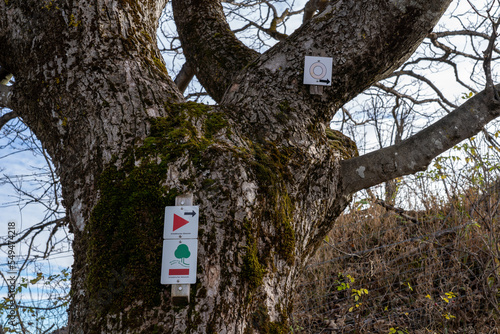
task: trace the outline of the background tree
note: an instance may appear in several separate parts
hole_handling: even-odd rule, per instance
[[[168,75],[153,37],[164,2],[147,3],[103,0],[75,4],[62,1],[43,2],[11,1],[0,3],[0,45],[11,52],[0,55],[0,66],[15,75],[16,83],[3,94],[3,105],[11,108],[33,130],[51,156],[60,179],[67,215],[74,237],[75,256],[70,323],[72,332],[97,332],[206,331],[229,332],[285,330],[295,275],[350,199],[352,192],[425,168],[433,157],[478,131],[499,112],[491,79],[487,83],[487,90],[474,96],[443,120],[406,141],[362,157],[341,161],[339,151],[352,144],[346,139],[332,143],[324,131],[336,110],[371,84],[389,75],[410,55],[436,23],[450,1],[397,1],[338,1],[330,4],[323,12],[305,23],[299,30],[260,56],[240,43],[228,27],[219,1],[173,1],[174,15],[184,53],[197,78],[218,105],[213,108],[186,102]],[[193,287],[193,305],[175,311],[169,303],[168,289],[159,285],[159,275],[163,205],[171,205],[176,194],[193,192],[202,212],[198,284]],[[333,85],[320,96],[311,94],[301,82],[304,55],[323,52],[334,57]]]
[[[482,65],[491,58],[493,68],[498,57],[498,48],[493,48],[490,54],[485,52],[491,38],[495,38],[494,27],[499,8],[498,3],[494,1],[488,1],[471,3],[463,1],[452,4],[449,17],[437,30],[429,34],[415,54],[398,70],[393,73],[385,80],[375,84],[364,92],[358,98],[343,106],[342,113],[337,113],[331,125],[350,135],[364,152],[387,146],[407,138],[452,111],[465,100],[482,90],[487,79]],[[394,190],[401,188],[411,192],[420,187],[412,183],[406,188],[405,183],[393,181],[386,182],[386,192],[380,196],[388,203],[395,199]],[[484,139],[491,150],[488,154],[495,155],[498,144],[495,139],[496,128],[495,123],[487,127],[483,128],[479,137]],[[367,131],[376,133],[371,138],[375,137],[378,142],[375,148],[367,140]],[[403,196],[400,201],[400,205],[407,207],[407,202],[410,198]],[[461,182],[456,182],[455,189],[460,188]],[[459,168],[455,168],[456,173],[460,173]],[[495,70],[490,73],[495,77]]]

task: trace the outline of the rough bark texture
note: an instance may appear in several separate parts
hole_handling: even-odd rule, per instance
[[[226,90],[236,74],[251,61],[257,57],[258,53],[250,49],[237,39],[226,22],[222,6],[219,1],[189,0],[172,1],[176,24],[181,27],[178,31],[179,35],[187,61],[193,65],[197,78],[216,102],[220,102]]]
[[[350,199],[341,182],[341,155],[346,153],[347,140],[336,140],[324,131],[336,108],[403,63],[437,21],[451,0],[376,0],[338,1],[302,26],[296,33],[261,56],[245,48],[228,29],[218,0],[174,1],[175,16],[184,50],[202,84],[220,104],[212,108],[184,101],[165,69],[154,39],[158,16],[166,1],[107,0],[6,0],[0,2],[0,48],[11,52],[0,54],[0,65],[15,73],[16,83],[10,104],[36,134],[50,154],[60,176],[65,202],[75,239],[75,257],[69,327],[71,333],[277,333],[289,331],[288,320],[296,274]],[[200,223],[198,281],[192,288],[192,303],[182,308],[171,307],[168,287],[160,285],[160,264],[164,206],[173,205],[176,194],[191,192],[200,208]],[[303,56],[321,52],[334,57],[333,83],[322,96],[311,95],[302,82]]]

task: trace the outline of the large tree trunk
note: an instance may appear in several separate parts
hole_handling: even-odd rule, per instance
[[[342,189],[340,165],[343,141],[332,146],[324,131],[336,108],[399,65],[431,29],[450,1],[389,1],[340,1],[304,26],[290,38],[260,57],[233,40],[226,28],[218,1],[176,1],[174,10],[188,59],[197,65],[195,72],[221,106],[211,107],[185,102],[166,72],[154,39],[158,17],[166,1],[48,1],[0,0],[0,46],[12,52],[0,55],[0,65],[15,74],[16,82],[12,106],[36,134],[50,154],[62,182],[64,199],[75,240],[70,315],[70,333],[248,333],[287,332],[295,281],[299,271],[350,199]],[[170,304],[170,286],[160,285],[160,273],[164,206],[173,205],[176,194],[193,193],[195,204],[200,206],[200,225],[197,283],[191,286],[191,304],[177,309]],[[333,85],[323,96],[312,96],[302,82],[303,55],[321,50],[335,57]],[[195,24],[205,18],[208,25]]]

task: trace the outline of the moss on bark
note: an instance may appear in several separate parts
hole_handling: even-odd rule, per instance
[[[294,206],[288,194],[285,183],[291,177],[287,169],[287,164],[296,152],[291,148],[277,148],[273,143],[267,142],[262,145],[258,144],[254,144],[254,160],[252,164],[259,183],[262,190],[263,201],[268,203],[263,219],[271,221],[276,229],[275,238],[275,244],[278,255],[290,264],[293,264],[295,252],[295,233],[292,225]]]
[[[226,158],[238,160],[238,166],[244,166],[258,186],[253,218],[242,226],[226,223],[224,229],[224,234],[233,236],[228,242],[233,246],[230,240],[242,240],[244,244],[239,264],[235,262],[228,263],[228,268],[223,268],[220,286],[230,285],[231,274],[242,280],[242,296],[248,296],[245,306],[252,310],[255,305],[266,302],[262,287],[266,275],[273,275],[277,267],[275,261],[282,259],[289,265],[293,265],[295,260],[295,235],[293,224],[295,206],[288,193],[286,185],[291,179],[287,164],[301,152],[293,148],[279,147],[270,142],[254,143],[245,148],[230,147],[219,139],[227,140],[231,134],[231,127],[223,113],[214,112],[210,107],[194,103],[182,103],[165,106],[168,117],[150,120],[150,134],[143,142],[112,162],[102,173],[99,180],[99,200],[86,227],[88,249],[87,254],[88,271],[86,286],[89,292],[90,308],[95,319],[103,319],[94,325],[95,331],[106,326],[106,322],[116,321],[116,328],[138,328],[142,310],[162,308],[161,312],[169,312],[170,306],[165,309],[164,296],[165,288],[160,282],[164,206],[174,205],[174,198],[181,192],[191,191],[199,193],[216,192],[219,200],[228,196],[221,193],[228,184],[221,184],[221,178],[214,179],[199,177],[205,171],[210,171],[214,157],[220,156],[221,145],[225,146],[227,157],[218,162],[223,164]],[[166,186],[170,167],[174,165],[185,170],[194,169],[197,174],[187,173],[191,179],[180,179],[178,185],[183,189]],[[281,324],[270,322],[268,310],[261,315],[267,321],[256,330],[263,333],[282,333]],[[200,320],[193,303],[186,307],[190,325],[195,332]],[[216,240],[203,231],[207,222],[200,219],[201,234],[205,249],[210,249]],[[206,287],[195,285],[193,299],[206,293]],[[227,215],[225,219],[233,219],[234,212]],[[204,267],[198,269],[198,274],[203,275]]]
[[[139,317],[141,309],[160,306],[163,287],[160,283],[164,206],[174,205],[175,198],[179,193],[179,189],[163,187],[169,166],[173,162],[182,157],[187,157],[192,164],[199,167],[204,164],[202,154],[209,146],[214,135],[228,124],[220,113],[212,113],[209,107],[193,103],[171,104],[168,109],[169,117],[151,120],[151,134],[138,146],[126,152],[119,161],[117,157],[102,173],[98,182],[99,200],[86,227],[88,242],[87,260],[89,267],[86,284],[89,294],[91,311],[105,321],[107,315],[120,313],[128,307],[132,307],[127,313],[127,317],[121,319],[121,327],[134,328],[137,317],[131,316],[136,306]],[[203,123],[203,134],[194,126],[200,119]],[[141,305],[135,305],[139,300]]]

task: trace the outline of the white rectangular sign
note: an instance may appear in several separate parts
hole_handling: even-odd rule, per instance
[[[165,209],[164,239],[183,239],[185,238],[194,239],[198,237],[199,206],[167,206]]]
[[[164,240],[163,243],[162,264],[161,279],[161,284],[191,284],[196,283],[197,259],[198,239],[184,239],[182,240]]]
[[[304,75],[304,79],[303,83],[307,85],[314,85],[331,86],[332,70],[333,57],[328,57],[305,56]]]

